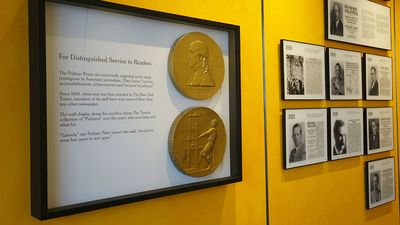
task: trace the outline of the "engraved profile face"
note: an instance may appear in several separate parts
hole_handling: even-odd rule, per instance
[[[186,34],[185,34],[176,40],[170,51],[168,65],[168,69],[171,80],[175,88],[183,95],[189,98],[199,100],[211,98],[216,94],[221,87],[224,79],[225,69],[223,54],[217,43],[210,37],[204,33],[196,32],[191,32]]]
[[[206,86],[211,87],[215,86],[214,80],[213,80],[210,66],[208,62],[209,60],[209,51],[207,46],[204,42],[200,41],[195,41],[191,43],[188,52],[188,65],[193,72],[191,75],[192,76],[190,80],[187,85],[192,86]]]

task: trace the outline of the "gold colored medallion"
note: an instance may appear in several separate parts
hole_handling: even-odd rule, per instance
[[[205,107],[196,107],[187,109],[178,116],[171,127],[169,135],[169,154],[177,169],[190,176],[197,177],[205,176],[211,174],[220,164],[224,155],[226,144],[226,133],[224,123],[215,111]]]
[[[224,77],[224,62],[221,50],[214,40],[204,33],[196,32],[191,32],[180,37],[174,44],[170,52],[168,66],[170,78],[178,91],[186,97],[198,100],[206,99],[210,98],[218,91],[222,84]]]

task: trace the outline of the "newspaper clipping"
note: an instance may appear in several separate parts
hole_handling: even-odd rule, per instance
[[[330,108],[330,124],[331,144],[330,149],[330,159],[333,160],[341,159],[356,156],[362,155],[364,153],[363,142],[363,108]]]
[[[362,99],[362,54],[358,52],[348,51],[330,48],[328,49],[329,63],[329,83],[329,99],[334,100],[355,100]]]
[[[365,65],[366,77],[365,81],[366,99],[369,100],[392,100],[392,58],[388,57],[381,56],[368,54],[365,54]]]
[[[395,189],[394,166],[394,157],[389,157],[391,158],[386,158],[378,160],[367,162],[367,178],[368,180],[366,185],[367,191],[367,208],[370,209],[384,204],[395,200]]]
[[[286,109],[284,112],[285,141],[284,142],[284,165],[285,169],[297,167],[327,161],[327,155],[326,151],[327,147],[327,113],[326,109]]]
[[[366,117],[366,125],[368,126],[367,133],[367,154],[372,154],[385,151],[389,151],[393,149],[393,125],[392,112],[392,108],[387,107],[383,108],[367,108],[366,111],[367,116]]]
[[[320,46],[282,40],[281,45],[282,50],[281,54],[282,58],[282,82],[283,86],[282,95],[282,99],[325,99],[325,60],[324,47]]]
[[[327,39],[351,43],[373,47],[389,50],[391,49],[391,36],[390,29],[391,25],[390,16],[390,8],[370,1],[360,0],[326,0],[325,6],[326,8],[326,33]]]

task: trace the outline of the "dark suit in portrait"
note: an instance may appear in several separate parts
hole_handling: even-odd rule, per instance
[[[379,93],[379,89],[378,82],[376,81],[372,83],[369,91],[369,95],[372,95],[377,96]]]
[[[332,21],[331,24],[331,30],[330,32],[332,35],[343,36],[343,25],[341,21],[339,20],[337,21]]]

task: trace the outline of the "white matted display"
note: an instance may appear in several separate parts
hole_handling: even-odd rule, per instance
[[[396,191],[395,184],[395,168],[394,157],[387,157],[389,158],[380,159],[372,161],[366,162],[366,206],[368,210],[395,200]]]
[[[281,40],[281,87],[282,99],[287,100],[310,100],[325,99],[325,48],[322,46],[297,42],[285,40]]]
[[[325,33],[326,39],[356,44],[383,49],[390,50],[391,48],[391,17],[390,8],[371,1],[361,0],[325,0]]]
[[[392,100],[392,88],[393,84],[392,80],[392,58],[390,57],[381,56],[369,54],[365,54],[364,58],[365,62],[364,64],[365,66],[364,70],[366,79],[364,84],[365,86],[365,100]]]
[[[283,154],[284,168],[286,169],[318,163],[327,161],[327,109],[285,109],[283,112]]]
[[[367,142],[366,154],[372,154],[387,151],[393,150],[393,115],[392,108],[388,107],[382,108],[365,108],[366,114],[365,118],[366,130],[367,130],[366,135],[366,144]]]
[[[330,138],[329,159],[334,160],[341,159],[355,156],[364,155],[364,139],[363,135],[364,131],[363,124],[364,124],[363,117],[363,108],[329,108],[330,124]]]
[[[331,48],[328,48],[327,52],[328,60],[327,72],[328,76],[329,85],[328,86],[328,93],[327,95],[330,100],[355,100],[362,99],[362,54],[358,52],[349,51]]]
[[[31,168],[32,215],[40,219],[45,219],[66,215],[234,182],[241,181],[240,88],[240,28],[234,25],[202,20],[100,1],[62,1],[32,0],[30,7],[30,43],[31,119]],[[195,89],[206,91],[215,86],[215,91],[208,98],[201,101],[185,97],[175,87],[168,73],[168,59],[175,42],[184,35],[192,32],[201,33],[213,40],[212,49],[204,39],[196,39],[188,43],[181,56],[175,57],[183,71],[192,70],[194,76],[205,76],[213,82],[219,76],[218,86],[213,84],[189,84]],[[168,146],[170,129],[175,119],[185,110],[192,107],[203,108],[216,114],[215,118],[209,121],[211,114],[194,113],[180,134],[181,140],[175,142],[183,153],[176,156],[179,163],[190,161],[189,165],[200,171],[198,160],[206,160],[212,171],[199,177],[189,176],[179,171],[170,157]],[[219,49],[221,62],[216,67],[213,49]],[[217,163],[214,148],[221,147]],[[206,125],[199,127],[200,121],[207,121]]]

